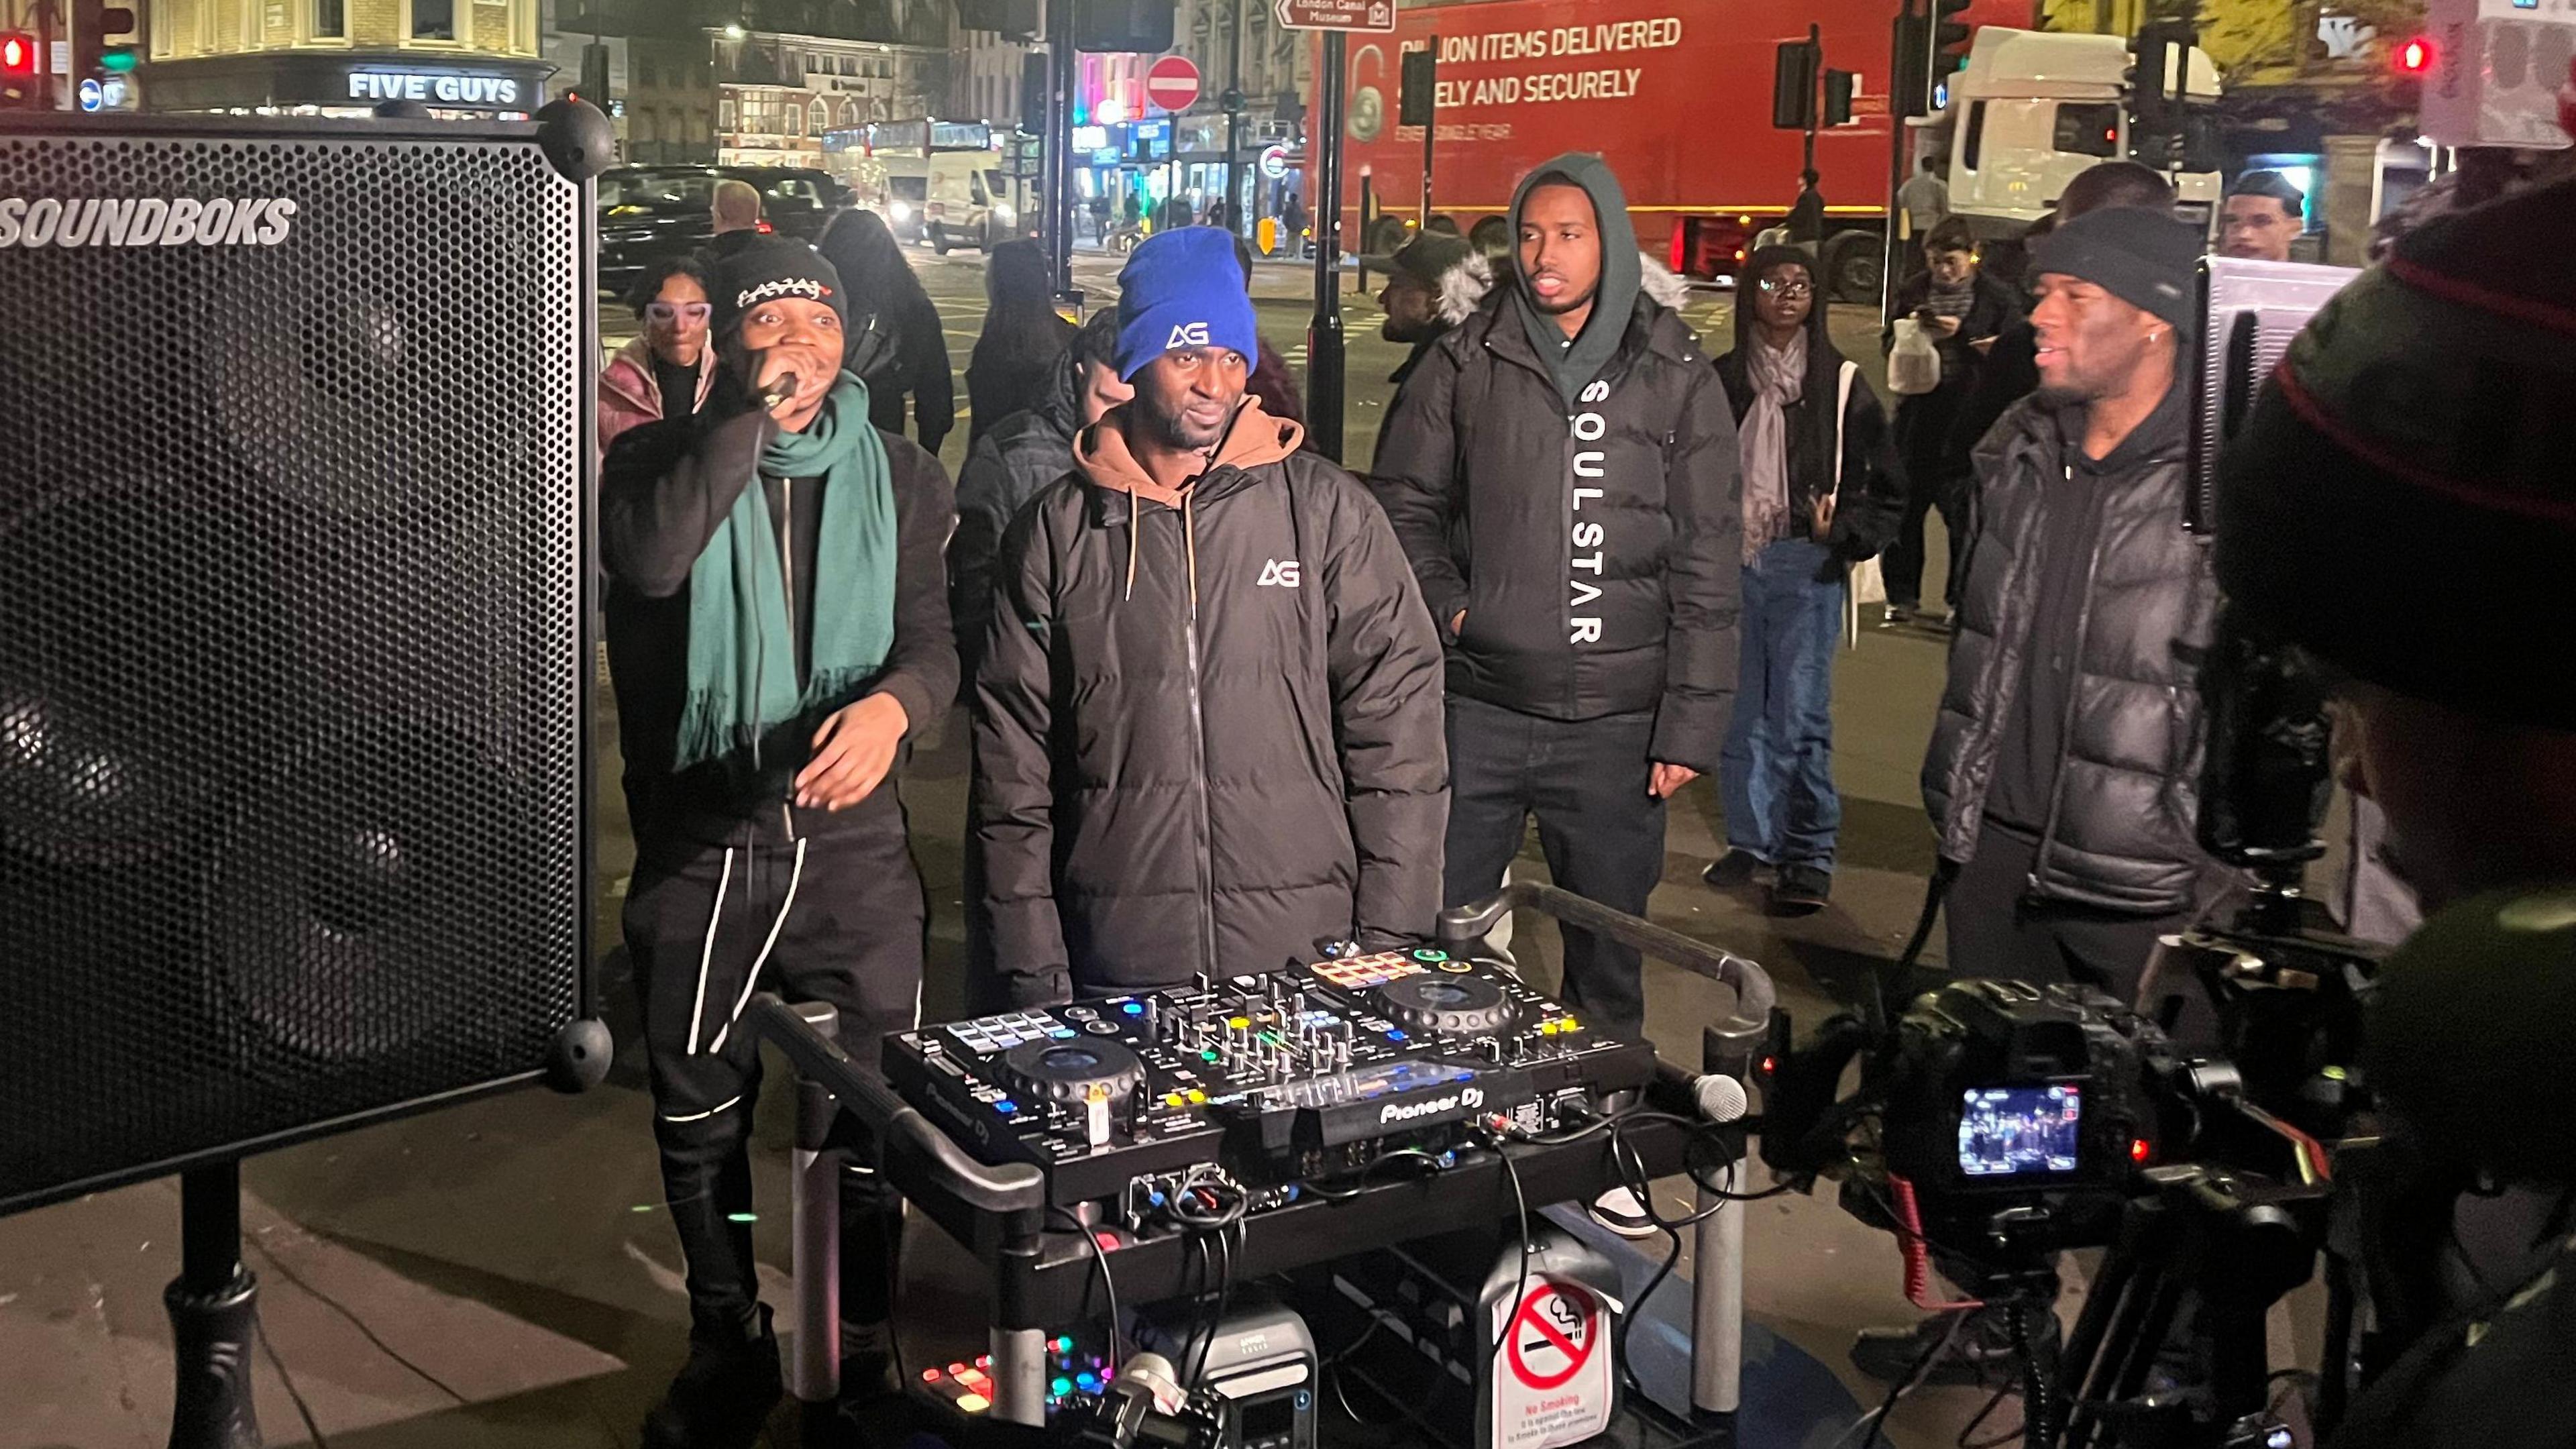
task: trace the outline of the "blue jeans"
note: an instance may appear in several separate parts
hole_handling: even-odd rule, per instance
[[[1830,699],[1832,666],[1843,628],[1843,583],[1825,548],[1803,538],[1773,542],[1742,573],[1739,683],[1721,768],[1727,844],[1775,865],[1801,864],[1831,871],[1842,809],[1832,776]]]

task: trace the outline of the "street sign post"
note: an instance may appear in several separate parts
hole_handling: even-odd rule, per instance
[[[1185,57],[1167,56],[1156,61],[1148,70],[1145,79],[1146,96],[1151,102],[1168,113],[1178,114],[1189,109],[1198,99],[1201,89],[1201,74],[1197,66]]]
[[[1396,27],[1396,0],[1275,0],[1274,9],[1279,26],[1289,29],[1308,29],[1343,32],[1392,33]]]
[[[1309,133],[1308,155],[1313,179],[1309,199],[1315,233],[1315,310],[1310,326],[1307,401],[1309,439],[1325,458],[1341,462],[1344,434],[1345,339],[1339,305],[1339,263],[1342,231],[1341,178],[1345,134],[1348,69],[1346,37],[1351,32],[1392,33],[1396,22],[1396,0],[1274,0],[1274,13],[1281,28],[1324,31],[1317,115]]]

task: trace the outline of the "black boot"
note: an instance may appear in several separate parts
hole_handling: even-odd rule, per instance
[[[662,1403],[647,1415],[642,1434],[643,1449],[751,1449],[783,1394],[779,1352],[769,1307],[759,1304],[753,1326],[736,1332],[702,1325],[692,1330],[690,1358],[672,1383]]]

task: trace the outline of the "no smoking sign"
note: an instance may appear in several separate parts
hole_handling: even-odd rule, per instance
[[[1495,1303],[1496,1330],[1506,1335],[1493,1379],[1493,1443],[1500,1449],[1551,1449],[1588,1440],[1606,1429],[1613,1406],[1611,1353],[1602,1350],[1608,1326],[1600,1299],[1579,1285],[1532,1274],[1522,1286],[1518,1312],[1507,1295]]]

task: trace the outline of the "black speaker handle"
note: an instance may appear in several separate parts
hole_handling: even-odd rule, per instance
[[[616,138],[613,124],[596,106],[577,97],[565,97],[549,103],[534,113],[539,147],[562,176],[576,183],[592,180],[616,163]]]

